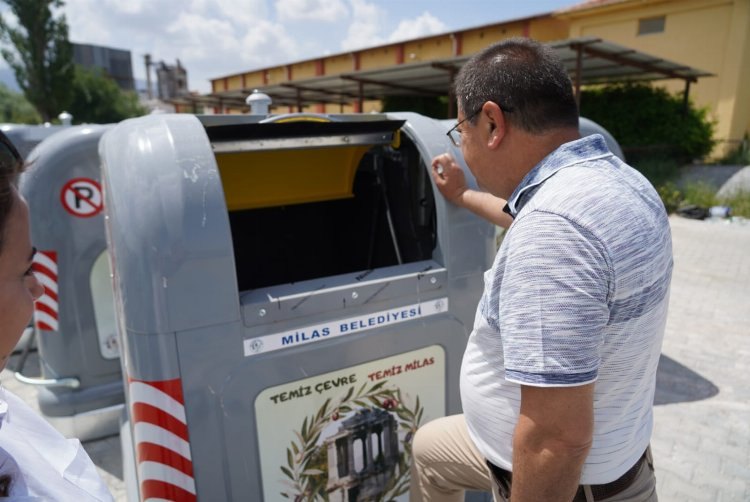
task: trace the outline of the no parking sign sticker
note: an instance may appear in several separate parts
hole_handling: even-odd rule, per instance
[[[92,217],[100,213],[103,208],[103,200],[101,187],[98,181],[88,178],[77,178],[69,181],[65,184],[61,192],[61,202],[66,211],[74,216],[84,218]]]

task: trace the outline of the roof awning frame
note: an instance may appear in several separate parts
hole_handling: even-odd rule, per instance
[[[258,88],[271,97],[274,105],[296,107],[298,111],[311,104],[336,104],[343,105],[357,102],[361,111],[363,102],[395,95],[418,96],[449,96],[449,114],[454,115],[454,98],[451,93],[453,81],[457,72],[471,56],[459,56],[437,60],[410,62],[385,68],[371,69],[270,84]],[[558,55],[568,70],[575,90],[576,98],[580,104],[581,86],[632,81],[650,81],[664,79],[679,79],[685,81],[685,104],[687,102],[690,85],[700,78],[714,74],[660,58],[594,37],[578,37],[548,44]],[[180,104],[200,104],[242,109],[246,108],[245,99],[254,89],[243,88],[200,96],[189,96],[173,101]]]

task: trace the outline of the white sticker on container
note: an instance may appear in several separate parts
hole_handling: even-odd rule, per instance
[[[360,316],[331,321],[319,324],[244,340],[244,355],[248,357],[274,351],[322,341],[396,324],[447,312],[448,308],[448,297],[427,301],[366,314]]]

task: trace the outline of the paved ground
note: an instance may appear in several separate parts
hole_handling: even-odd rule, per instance
[[[750,501],[750,224],[704,222],[672,217],[675,265],[668,323],[658,377],[655,414],[656,423],[652,444],[656,461],[659,499],[664,502],[715,501]],[[122,478],[119,437],[85,443],[85,447],[110,486],[117,501],[126,501]],[[3,385],[36,406],[35,390],[19,384],[6,369],[2,374]],[[36,363],[34,354],[29,362],[27,373],[32,374]]]
[[[661,501],[749,501],[750,496],[750,225],[703,222],[672,217],[675,266],[669,316],[657,384],[654,433],[652,442],[657,469],[658,491]]]

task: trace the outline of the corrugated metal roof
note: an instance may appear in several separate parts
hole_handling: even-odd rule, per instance
[[[460,56],[424,62],[407,63],[374,70],[363,70],[278,83],[257,88],[270,96],[275,106],[303,106],[320,103],[348,104],[361,99],[366,100],[381,99],[388,96],[433,96],[448,95],[454,76],[470,56]],[[679,79],[694,82],[701,77],[713,76],[711,73],[658,57],[594,37],[581,37],[548,43],[558,55],[574,81],[579,78],[582,85],[644,80]],[[193,103],[218,106],[245,107],[244,99],[253,91],[253,88],[224,91],[177,101],[184,104]]]
[[[627,2],[632,0],[590,0],[559,9],[554,14],[559,14],[570,13],[602,7]]]
[[[714,76],[711,73],[610,42],[594,37],[582,37],[549,43],[566,66],[573,80],[576,72],[579,50],[581,55],[581,85],[627,81],[673,79],[679,79],[695,82],[700,77]]]

